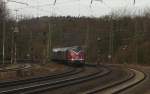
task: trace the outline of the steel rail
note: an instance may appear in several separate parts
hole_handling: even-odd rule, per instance
[[[135,81],[132,83],[123,88],[119,89],[116,91],[111,94],[117,94],[126,90],[136,85],[137,85],[146,79],[147,75],[142,71],[139,71],[138,69],[139,72],[137,81]],[[134,68],[134,70],[135,70],[135,69]],[[137,70],[136,70],[136,71],[137,71]]]
[[[66,69],[68,70],[60,73],[59,73],[48,75],[37,77],[24,79],[20,80],[16,80],[8,81],[0,82],[0,88],[3,88],[13,86],[24,84],[26,84],[36,82],[46,80],[53,79],[66,76],[72,75],[77,73],[83,70],[76,71],[76,69],[74,68],[68,68],[70,69]]]
[[[51,86],[47,85],[46,87],[42,88],[41,87],[34,90],[28,91],[23,93],[26,94],[31,94],[40,93],[48,90],[52,90],[60,88],[69,86],[77,84],[82,84],[80,83],[84,82],[94,79],[107,75],[112,71],[105,69],[104,69],[101,73],[99,69],[99,71],[92,74],[81,77],[77,78],[79,77],[71,78],[73,79],[68,79],[65,81],[60,82],[60,85],[59,83]]]
[[[116,94],[121,92],[139,83],[144,80],[146,76],[145,73],[144,73],[140,71],[138,71],[134,69],[128,69],[132,72],[128,73],[131,75],[128,75],[125,79],[118,81],[115,82],[100,88],[96,88],[83,93],[81,94]],[[130,80],[131,83],[129,83]]]
[[[18,88],[10,90],[8,90],[0,92],[0,94],[5,94],[3,93],[11,94],[22,93],[23,91],[23,94],[37,93],[39,92],[46,91],[50,89],[55,89],[63,87],[68,86],[75,84],[79,84],[79,83],[94,79],[108,74],[111,72],[110,70],[105,68],[103,71],[104,72],[97,71],[99,72],[95,72],[91,74],[84,76],[80,77],[76,77],[67,79],[59,80],[54,82],[41,84],[29,86],[27,87]]]
[[[122,79],[118,81],[113,82],[109,84],[107,84],[104,86],[95,88],[84,92],[81,94],[93,94],[104,90],[108,88],[110,88],[117,85],[127,81],[133,78],[135,74],[132,72],[131,72],[127,74],[126,78]]]

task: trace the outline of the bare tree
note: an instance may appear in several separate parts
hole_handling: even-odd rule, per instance
[[[3,19],[4,15],[3,16],[4,12],[4,4],[1,0],[0,2],[0,21]]]

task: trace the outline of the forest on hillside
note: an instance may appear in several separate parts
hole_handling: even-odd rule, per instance
[[[11,56],[13,56],[14,47],[13,43],[15,40],[17,52],[17,59],[24,59],[29,58],[34,59],[38,59],[45,62],[48,58],[49,52],[50,52],[49,47],[49,40],[51,39],[52,44],[52,48],[57,47],[64,47],[73,46],[77,45],[85,47],[87,56],[87,61],[91,62],[95,62],[98,60],[99,62],[126,63],[144,63],[148,64],[150,60],[149,56],[150,56],[150,18],[150,13],[148,12],[141,16],[120,16],[116,14],[110,14],[110,15],[98,18],[86,17],[48,17],[46,16],[44,17],[24,19],[20,20],[17,24],[12,20],[7,18],[7,8],[3,8],[2,2],[0,8],[0,58],[2,61],[3,53],[3,42],[5,45],[5,59],[10,61]],[[20,32],[16,33],[13,32],[16,26],[16,24]],[[4,33],[5,34],[5,42],[3,41],[4,37]],[[4,32],[4,28],[6,32]]]
[[[119,17],[107,16],[100,18],[91,18],[81,17],[75,18],[77,17],[45,17],[23,20],[19,22],[20,34],[18,38],[20,37],[20,39],[18,39],[18,43],[22,45],[27,45],[22,47],[17,47],[19,48],[22,54],[22,50],[26,47],[28,51],[33,53],[31,54],[37,58],[46,59],[48,54],[48,46],[49,32],[51,32],[52,40],[52,47],[64,47],[73,46],[77,45],[85,47],[87,52],[87,57],[88,61],[96,61],[99,57],[100,62],[108,62],[112,61],[114,63],[148,63],[149,61],[150,49],[150,37],[149,39],[150,34],[149,29],[150,31],[150,18],[149,14],[144,16],[139,16],[133,17],[133,18],[129,16]]]

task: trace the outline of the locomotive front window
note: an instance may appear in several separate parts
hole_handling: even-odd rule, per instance
[[[80,47],[76,47],[78,48],[74,48],[73,51],[78,52],[82,50],[82,48]]]

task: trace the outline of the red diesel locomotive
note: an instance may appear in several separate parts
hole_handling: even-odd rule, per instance
[[[52,51],[52,60],[59,61],[64,61],[68,63],[69,64],[84,64],[85,62],[85,54],[84,50],[80,47],[74,46],[75,47],[71,47],[59,48],[54,48]]]

